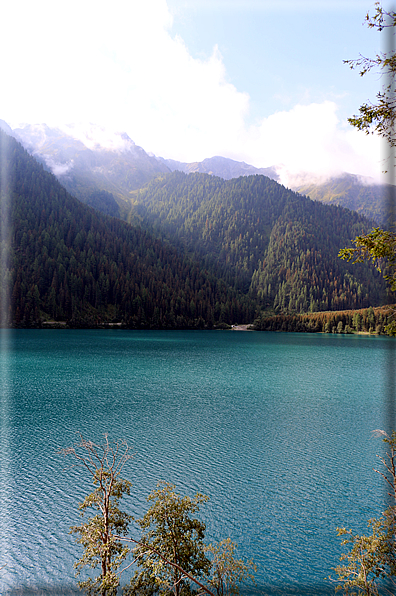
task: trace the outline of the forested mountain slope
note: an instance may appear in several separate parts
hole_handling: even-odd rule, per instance
[[[234,290],[208,272],[196,261],[181,254],[168,243],[163,242],[145,230],[132,227],[125,222],[96,212],[68,194],[53,175],[49,173],[12,138],[0,131],[1,164],[1,222],[6,221],[9,207],[9,224],[5,230],[2,226],[2,257],[0,276],[3,291],[1,304],[7,323],[23,326],[38,325],[44,319],[66,320],[73,326],[97,325],[106,322],[119,322],[130,327],[197,327],[210,326],[216,322],[250,322],[254,315],[256,305],[247,297],[242,297]],[[9,288],[9,303],[3,290]]]
[[[371,180],[360,177],[352,174],[345,173],[337,177],[333,177],[322,183],[311,183],[296,186],[295,190],[300,193],[307,195],[314,200],[318,200],[327,204],[339,205],[355,211],[367,217],[371,218],[381,225],[386,224],[387,214],[387,199],[391,188],[394,193],[394,188],[389,185],[380,184],[376,184]]]
[[[175,239],[194,256],[202,258],[206,266],[235,288],[258,300],[261,306],[301,312],[311,310],[324,310],[346,308],[358,308],[381,303],[384,296],[384,285],[379,275],[368,265],[352,265],[340,260],[337,255],[340,248],[347,246],[356,235],[370,230],[373,224],[363,217],[342,207],[328,206],[302,196],[263,176],[242,177],[226,181],[210,175],[196,173],[187,175],[176,171],[171,174],[161,176],[153,180],[136,194],[136,200],[128,220],[151,229],[164,237]]]
[[[293,174],[277,165],[265,168],[257,168],[246,163],[219,156],[207,158],[200,162],[187,163],[150,155],[132,141],[126,133],[114,133],[90,124],[84,131],[70,125],[68,133],[44,124],[26,125],[13,131],[4,121],[0,121],[0,127],[21,142],[27,150],[44,163],[58,178],[63,186],[74,196],[104,213],[124,218],[137,190],[159,174],[177,170],[187,173],[207,173],[227,180],[241,176],[264,175],[279,182],[286,175],[288,188],[306,195],[312,199],[353,209],[383,225],[386,221],[386,208],[385,199],[390,186],[377,184],[371,179],[346,173],[330,178],[324,182],[307,173]],[[103,192],[98,196],[97,191]]]
[[[73,130],[68,134],[58,129],[42,125],[28,125],[14,130],[13,134],[33,155],[41,161],[56,175],[63,186],[74,196],[102,212],[119,217],[123,217],[125,201],[128,206],[130,192],[139,188],[160,173],[170,171],[166,165],[147,153],[130,139],[126,133],[114,134],[109,138],[101,139],[105,132],[97,126],[86,133],[87,138],[82,141],[72,136]],[[102,191],[101,197],[97,195],[97,191]]]

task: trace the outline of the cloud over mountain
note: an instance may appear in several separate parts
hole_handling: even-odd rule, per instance
[[[63,128],[70,122],[93,122],[105,129],[124,130],[141,146],[157,155],[186,162],[201,161],[209,155],[221,155],[262,168],[281,162],[288,172],[308,171],[320,175],[331,175],[344,170],[378,177],[380,157],[378,140],[355,132],[339,122],[335,101],[312,102],[281,109],[270,115],[262,115],[253,124],[249,121],[251,99],[248,93],[231,82],[220,50],[215,45],[209,56],[194,57],[183,39],[172,31],[172,16],[166,0],[114,0],[111,6],[87,0],[83,3],[72,0],[65,7],[46,0],[40,3],[40,10],[32,3],[17,0],[4,7],[4,21],[16,25],[20,42],[15,44],[15,29],[7,26],[0,39],[2,56],[11,56],[0,63],[0,77],[8,91],[2,94],[0,115],[14,127],[21,122],[46,122],[50,125]],[[78,132],[76,126],[73,133],[87,145],[97,141],[98,135]],[[102,147],[113,149],[113,141],[103,133],[100,142]],[[267,65],[263,62],[256,76],[265,78]],[[119,138],[120,145],[128,141]]]

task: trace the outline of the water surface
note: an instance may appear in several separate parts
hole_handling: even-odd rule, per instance
[[[389,337],[227,332],[157,332],[109,330],[15,330],[1,336],[1,505],[0,567],[0,594],[68,594],[75,590],[73,563],[82,552],[68,533],[69,527],[79,522],[77,506],[90,488],[83,470],[69,466],[57,451],[76,442],[76,431],[99,442],[104,434],[129,441],[135,455],[125,474],[133,483],[132,496],[124,501],[125,509],[139,518],[147,508],[146,498],[160,480],[172,481],[182,493],[193,495],[197,490],[210,496],[210,502],[202,508],[201,517],[206,523],[208,542],[230,536],[239,546],[239,555],[254,559],[258,568],[256,590],[263,594],[315,594],[335,591],[327,578],[342,552],[334,529],[342,524],[364,532],[367,519],[381,511],[383,493],[380,479],[373,471],[376,453],[382,452],[381,440],[371,438],[371,431],[385,426],[384,383]],[[137,537],[134,525],[130,532]]]

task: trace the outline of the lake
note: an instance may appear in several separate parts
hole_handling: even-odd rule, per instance
[[[1,407],[0,568],[0,594],[71,594],[77,591],[73,564],[82,552],[68,532],[70,526],[79,522],[78,504],[91,489],[85,473],[60,456],[58,450],[76,443],[78,430],[88,439],[100,442],[106,432],[111,439],[127,439],[135,456],[123,475],[133,483],[131,495],[122,502],[126,511],[140,518],[147,508],[146,498],[160,479],[175,483],[179,492],[193,496],[198,490],[211,497],[199,514],[207,526],[208,542],[229,537],[237,543],[240,557],[253,558],[257,566],[255,593],[301,595],[334,593],[334,585],[327,579],[342,552],[335,528],[344,525],[362,533],[368,519],[383,509],[384,487],[375,471],[376,454],[383,452],[381,440],[372,436],[372,430],[388,428],[387,383],[393,340],[385,337],[214,331],[34,330],[1,331]],[[136,527],[132,525],[131,534],[138,538]]]

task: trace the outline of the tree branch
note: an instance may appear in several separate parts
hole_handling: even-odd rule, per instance
[[[182,574],[195,583],[210,596],[216,596],[210,590],[182,568],[177,564],[170,561],[165,557],[156,549],[146,544],[140,542],[131,538],[129,538],[118,536],[114,536],[114,538],[119,540],[128,542],[132,542],[142,547],[149,549],[162,559],[165,563],[173,567],[181,572]]]

